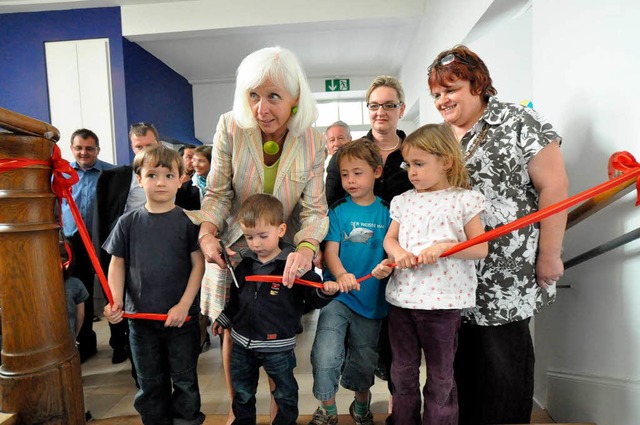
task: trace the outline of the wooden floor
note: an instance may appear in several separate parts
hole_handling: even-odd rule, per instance
[[[103,425],[140,425],[141,422],[138,416],[129,416],[131,417],[112,418],[94,421],[90,424]],[[555,423],[548,415],[546,411],[538,410],[533,412],[531,420],[531,424],[548,424]],[[205,421],[204,425],[225,425],[227,415],[208,415]],[[353,420],[347,415],[340,415],[339,424],[352,424]],[[269,425],[269,420],[268,416],[258,416],[257,425]],[[374,415],[375,423],[382,425],[387,415],[383,414]],[[311,416],[300,416],[297,422],[300,424],[306,424],[311,420]],[[596,425],[591,423],[575,424],[576,425]]]
[[[110,425],[141,425],[142,423],[138,417],[129,417],[125,418],[112,418],[89,422],[89,424]],[[226,415],[208,415],[203,425],[225,425],[227,417]],[[257,421],[257,425],[269,425],[269,416],[258,416]],[[344,424],[353,423],[353,420],[347,415],[340,415],[339,423]],[[311,416],[299,416],[297,423],[300,424],[306,424],[311,420]],[[375,424],[384,424],[385,415],[380,414],[375,416]]]
[[[87,425],[142,425],[133,407],[133,400],[136,390],[130,375],[130,367],[127,362],[116,365],[111,364],[111,351],[108,345],[109,331],[106,321],[102,320],[93,324],[98,337],[98,354],[82,365],[85,400],[85,407],[92,412],[94,419]],[[222,371],[218,338],[214,338],[210,347],[200,356],[198,368],[203,411],[206,415],[205,425],[225,425],[229,406],[229,401]],[[313,412],[318,404],[311,391],[313,380],[309,354],[314,339],[317,322],[317,311],[303,317],[304,332],[299,336],[296,347],[297,364],[296,375],[300,388],[299,397],[299,409],[302,414],[298,419],[297,424],[306,425],[311,420],[309,413]],[[386,417],[388,394],[386,383],[377,379],[372,389],[372,402],[371,407],[376,425],[383,425]],[[257,396],[258,425],[265,425],[269,423],[268,417],[264,415],[268,412],[270,399],[265,377],[263,377]],[[337,402],[339,412],[348,412],[348,408],[353,398],[353,393],[343,390],[338,393]],[[555,423],[544,410],[537,409],[532,413],[531,424],[550,424]],[[348,414],[339,416],[339,425],[351,425],[355,422]],[[426,379],[426,371],[421,367],[421,383]]]

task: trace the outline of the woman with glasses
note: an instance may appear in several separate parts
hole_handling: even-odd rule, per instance
[[[221,116],[214,136],[211,169],[207,179],[206,193],[200,211],[186,212],[196,224],[200,224],[199,243],[207,261],[215,267],[207,267],[202,289],[203,297],[201,305],[204,314],[215,320],[223,307],[232,277],[227,268],[221,250],[230,248],[230,255],[247,246],[240,225],[238,215],[242,202],[255,193],[270,193],[282,202],[287,224],[286,240],[293,240],[295,247],[284,247],[282,255],[286,255],[283,284],[291,288],[295,279],[313,269],[312,261],[328,230],[327,206],[324,189],[324,166],[326,151],[322,134],[311,127],[318,116],[316,104],[302,68],[293,53],[281,47],[263,48],[250,54],[239,65],[237,73],[233,110]],[[223,360],[228,386],[231,387],[229,372],[232,342],[231,333],[226,329],[223,344]],[[275,399],[277,403],[292,401],[293,394],[282,394],[291,386],[279,386],[276,381]],[[233,401],[234,406],[249,395],[245,388],[236,388],[238,400]],[[284,411],[297,410],[297,390],[295,406],[286,405],[278,410]],[[284,344],[279,350],[285,352],[293,347]],[[273,423],[280,423],[283,419],[276,415]],[[233,411],[229,418],[229,424],[233,419]],[[241,258],[237,254],[235,263]]]
[[[489,242],[489,254],[477,266],[478,284],[475,307],[464,311],[454,368],[459,397],[460,424],[515,423],[529,423],[532,408],[534,365],[534,352],[529,327],[530,317],[555,298],[555,282],[563,275],[563,264],[560,255],[567,214],[559,213],[540,222]],[[561,138],[549,123],[532,109],[499,101],[487,67],[477,55],[466,47],[459,45],[438,55],[428,70],[428,83],[435,106],[454,132],[461,145],[472,186],[486,197],[486,207],[482,218],[487,231],[566,198],[568,182],[560,149]]]
[[[400,147],[406,135],[402,130],[398,130],[397,126],[405,111],[404,92],[399,80],[391,76],[378,76],[372,82],[366,94],[367,107],[372,128],[365,137],[374,142],[379,149],[384,163],[382,176],[376,180],[374,191],[375,195],[388,202],[395,196],[412,188],[406,173],[401,167],[403,161]],[[341,185],[340,172],[334,157],[328,164],[326,184],[327,200],[329,206],[347,195]]]

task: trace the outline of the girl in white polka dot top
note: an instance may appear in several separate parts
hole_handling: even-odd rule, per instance
[[[386,298],[389,303],[389,329],[392,353],[391,379],[395,388],[392,414],[395,423],[458,423],[457,393],[453,376],[453,361],[456,349],[461,309],[474,306],[477,283],[474,260],[484,258],[488,251],[488,243],[482,243],[441,259],[441,254],[458,243],[475,237],[485,232],[479,214],[484,210],[485,196],[471,189],[460,146],[447,124],[429,124],[420,128],[406,138],[402,146],[402,152],[409,178],[414,188],[392,199],[390,210],[392,221],[383,246],[396,267],[386,289]],[[428,368],[422,421],[420,415],[419,369],[423,352]]]

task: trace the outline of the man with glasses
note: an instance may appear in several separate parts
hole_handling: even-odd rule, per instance
[[[75,159],[70,165],[78,172],[79,181],[72,187],[72,195],[88,231],[91,233],[94,213],[94,204],[97,180],[103,170],[111,169],[115,166],[98,159],[100,150],[98,137],[93,131],[83,128],[75,131],[71,137],[71,149]],[[93,304],[94,270],[67,201],[62,200],[62,219],[64,235],[74,245],[74,266],[72,275],[82,281],[90,296],[85,302],[85,314],[81,329],[77,339],[81,362],[94,355],[97,351],[97,344],[96,335],[93,329],[94,306]]]

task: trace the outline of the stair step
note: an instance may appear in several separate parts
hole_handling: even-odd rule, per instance
[[[13,413],[4,413],[0,412],[0,425],[14,425],[18,423],[17,420],[17,415]]]

